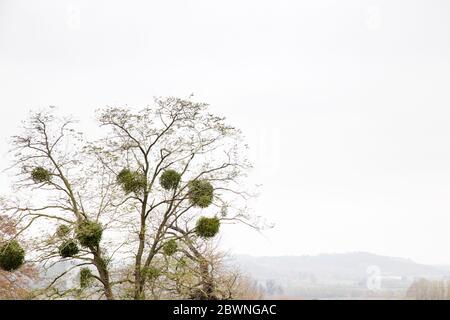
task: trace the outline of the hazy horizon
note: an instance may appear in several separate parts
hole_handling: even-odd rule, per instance
[[[194,100],[210,103],[211,110],[242,130],[247,139],[254,165],[251,182],[262,184],[252,212],[274,223],[275,227],[261,234],[243,226],[226,226],[221,242],[223,248],[234,254],[269,255],[307,255],[363,251],[388,256],[410,258],[417,262],[429,264],[450,264],[450,254],[446,253],[450,238],[447,228],[450,222],[450,128],[448,121],[450,114],[450,2],[442,0],[428,1],[327,0],[311,1],[230,1],[220,4],[205,0],[160,2],[136,1],[0,0],[0,132],[1,168],[7,168],[7,138],[14,134],[29,110],[54,105],[82,120],[81,129],[89,134],[94,131],[94,109],[108,105],[141,107],[152,103],[154,96],[188,96],[194,92]],[[1,172],[0,194],[7,194],[10,182],[6,173]]]
[[[420,262],[408,257],[404,257],[383,255],[379,254],[375,252],[361,251],[345,251],[341,252],[323,252],[315,254],[289,254],[283,255],[279,254],[271,255],[256,255],[249,253],[245,253],[237,254],[231,253],[229,257],[233,260],[233,257],[249,257],[257,259],[260,258],[275,258],[279,257],[296,258],[312,257],[329,256],[343,256],[359,254],[366,254],[372,256],[387,258],[400,259],[408,260],[412,263],[415,263],[421,265],[437,267],[450,267],[450,264],[446,263],[436,263],[438,264],[430,263],[424,263]]]

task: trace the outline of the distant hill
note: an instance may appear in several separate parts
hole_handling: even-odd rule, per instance
[[[322,254],[314,256],[288,256],[266,257],[255,257],[247,255],[238,255],[233,257],[232,263],[254,279],[262,286],[270,286],[269,295],[283,295],[310,298],[343,298],[352,296],[361,297],[391,294],[401,295],[415,278],[444,278],[450,276],[449,268],[420,264],[408,259],[384,256],[362,252],[339,254]],[[380,290],[369,290],[367,283],[368,277],[378,275],[381,282]]]

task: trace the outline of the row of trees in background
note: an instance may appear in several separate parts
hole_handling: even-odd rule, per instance
[[[410,299],[423,300],[450,300],[450,281],[446,280],[430,280],[422,278],[420,279],[416,279],[407,290],[406,297]]]
[[[68,268],[48,281],[44,287],[34,291],[34,297],[59,298],[154,299],[167,298],[216,299],[231,299],[243,294],[250,283],[236,272],[224,267],[223,258],[215,247],[213,239],[224,223],[242,223],[255,227],[255,223],[246,212],[245,202],[252,196],[245,188],[243,181],[250,166],[245,157],[245,145],[239,130],[226,124],[224,119],[208,113],[206,104],[171,97],[155,100],[154,104],[136,112],[126,108],[109,107],[98,111],[98,123],[103,132],[101,137],[92,141],[85,141],[82,133],[76,130],[76,121],[69,117],[58,117],[53,107],[45,111],[32,113],[29,119],[23,123],[23,132],[12,138],[14,163],[10,170],[15,170],[14,194],[2,202],[3,211],[11,225],[1,238],[0,265],[8,277],[32,276],[26,266],[37,266],[41,269],[50,269],[62,261],[70,262]],[[63,280],[75,274],[79,282],[71,287],[62,286]],[[25,254],[27,263],[23,266]]]

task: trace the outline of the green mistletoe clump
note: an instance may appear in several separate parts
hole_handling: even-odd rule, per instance
[[[80,286],[81,288],[85,288],[89,287],[92,283],[93,279],[93,276],[91,270],[88,268],[82,268],[80,271],[79,276]]]
[[[142,275],[149,280],[155,280],[159,277],[161,276],[161,270],[155,267],[146,267],[142,269]]]
[[[170,240],[163,244],[163,250],[164,254],[168,256],[173,256],[171,255],[175,254],[178,248],[177,242],[173,239]]]
[[[50,171],[42,167],[37,167],[32,170],[31,175],[32,180],[36,183],[41,183],[50,182],[52,177]]]
[[[24,262],[25,256],[25,250],[21,246],[16,240],[12,240],[5,243],[0,246],[0,267],[2,270],[10,272],[16,270],[21,267]]]
[[[103,231],[102,227],[99,223],[95,222],[88,221],[84,221],[79,223],[76,229],[76,237],[77,239],[83,247],[92,248],[97,248],[101,240]]]
[[[125,193],[138,193],[145,189],[146,185],[146,179],[143,174],[136,171],[132,171],[126,168],[121,170],[117,176],[117,181],[121,186]]]
[[[220,226],[220,222],[219,218],[215,217],[211,218],[206,217],[202,217],[200,218],[199,218],[196,224],[196,228],[195,230],[198,236],[202,237],[203,238],[211,238],[215,236],[219,231]]]
[[[59,246],[59,253],[62,258],[67,258],[72,257],[79,253],[79,249],[77,244],[73,239],[65,241]]]
[[[174,170],[170,169],[165,171],[164,171],[160,178],[160,183],[163,188],[167,190],[176,189],[181,179],[181,175],[177,172]]]
[[[189,182],[188,191],[188,196],[191,202],[191,204],[197,207],[204,208],[208,207],[212,203],[213,197],[213,193],[214,189],[210,182],[206,180],[194,180]]]

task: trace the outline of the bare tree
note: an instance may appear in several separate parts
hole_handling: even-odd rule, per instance
[[[112,196],[110,191],[113,181],[106,175],[101,173],[101,169],[84,150],[84,143],[81,133],[74,130],[75,121],[70,118],[57,118],[50,111],[32,113],[28,121],[24,122],[22,134],[14,136],[12,141],[14,157],[13,168],[18,169],[14,186],[15,196],[10,198],[5,209],[12,213],[22,226],[20,232],[31,231],[29,235],[40,234],[32,242],[35,262],[42,263],[44,267],[50,267],[59,261],[59,257],[74,260],[77,267],[92,265],[98,272],[94,277],[101,283],[105,297],[113,300],[113,296],[108,269],[108,258],[100,243],[101,238],[110,221],[114,219],[114,208],[105,204]],[[75,239],[84,247],[79,249]],[[99,225],[102,218],[104,228]],[[63,274],[54,281],[63,278]]]
[[[223,300],[244,299],[248,300],[261,299],[264,297],[264,292],[261,286],[254,280],[250,277],[240,272],[233,264],[228,254],[219,250],[215,241],[206,241],[202,243],[196,243],[195,254],[192,253],[190,247],[180,242],[176,250],[168,252],[164,255],[159,255],[154,261],[151,269],[147,270],[147,274],[148,280],[144,289],[147,297],[151,299],[168,299]]]
[[[15,197],[11,197],[4,209],[19,220],[21,231],[32,235],[39,234],[33,241],[35,254],[32,260],[49,268],[63,259],[71,261],[73,270],[90,269],[95,285],[89,287],[87,297],[114,299],[119,292],[119,288],[128,287],[134,299],[146,299],[146,283],[152,279],[147,276],[157,258],[165,255],[164,248],[170,243],[175,246],[184,243],[195,256],[197,238],[205,241],[215,236],[223,223],[243,223],[253,226],[254,222],[247,213],[246,202],[252,195],[243,182],[250,165],[245,158],[245,145],[239,130],[226,124],[223,118],[208,113],[207,104],[172,98],[156,99],[154,104],[136,112],[126,108],[108,107],[98,111],[99,125],[106,130],[104,136],[92,142],[85,142],[80,132],[74,130],[76,123],[72,118],[56,117],[53,110],[34,113],[24,125],[23,133],[13,138],[14,166],[16,170]],[[122,263],[132,261],[134,266],[132,275],[113,266],[119,258]],[[73,271],[66,271],[49,284],[49,289]],[[58,294],[73,294],[73,289]]]

